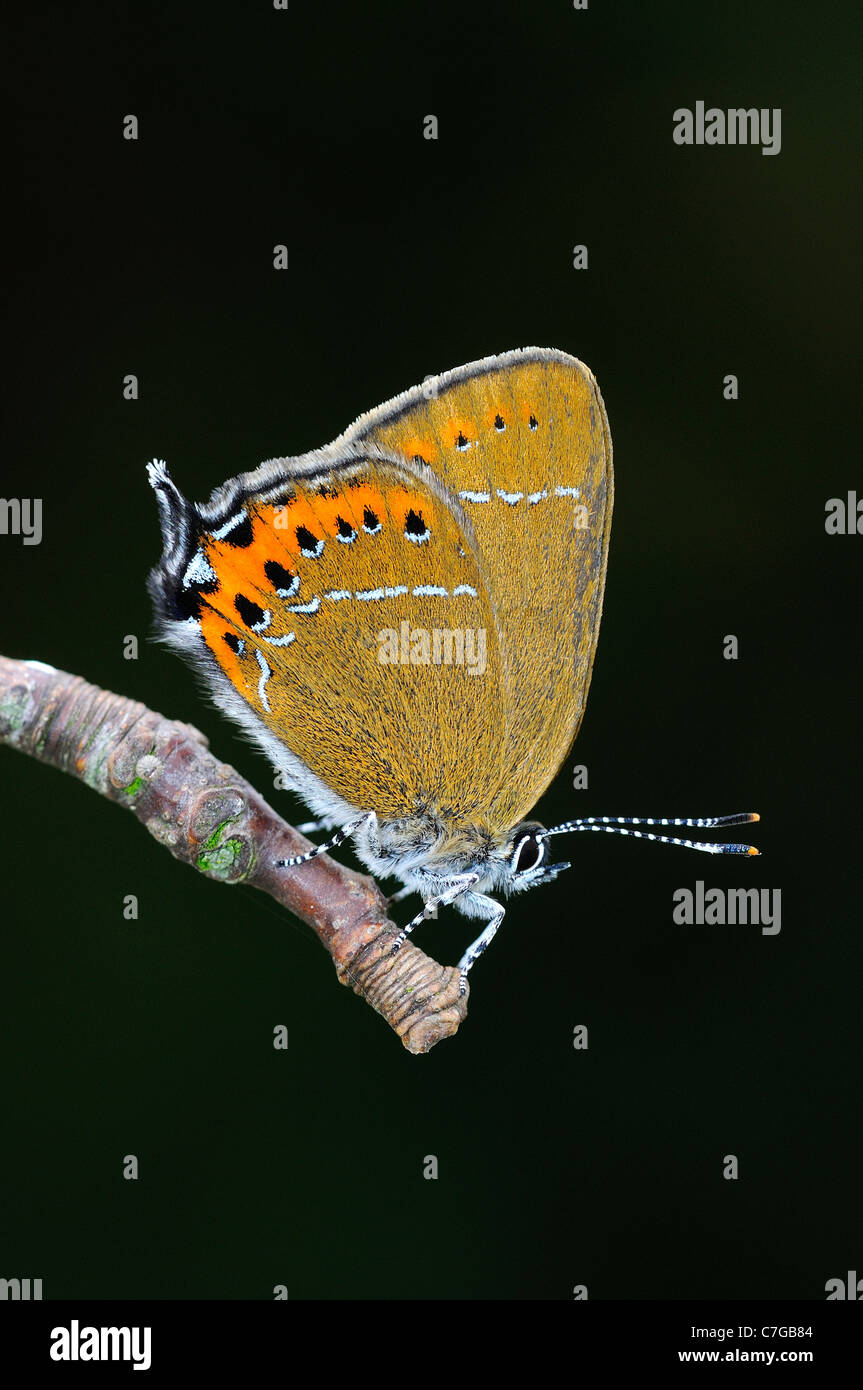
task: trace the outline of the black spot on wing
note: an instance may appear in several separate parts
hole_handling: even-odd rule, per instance
[[[317,537],[304,525],[300,525],[296,529],[295,533],[297,541],[303,554],[313,558],[318,556],[323,548],[323,543],[321,539]]]
[[[234,601],[236,609],[243,622],[247,627],[252,628],[261,623],[265,616],[264,610],[257,604],[250,600],[242,594],[237,594]]]
[[[253,530],[251,518],[247,515],[223,537],[223,543],[235,548],[246,548],[253,543]]]
[[[410,509],[407,514],[405,521],[405,535],[420,538],[426,538],[429,534],[428,528],[420,512]]]
[[[292,590],[296,583],[297,576],[278,562],[274,560],[268,560],[263,567],[267,578],[276,590]]]

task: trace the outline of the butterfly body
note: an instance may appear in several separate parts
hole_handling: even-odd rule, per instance
[[[373,874],[397,876],[428,903],[451,900],[467,915],[499,920],[504,912],[487,894],[531,887],[560,871],[544,864],[544,844],[524,819],[557,772],[576,735],[584,710],[600,622],[613,493],[610,433],[593,374],[576,359],[552,349],[525,349],[473,363],[425,383],[360,418],[331,445],[303,456],[273,460],[219,487],[206,505],[186,502],[160,462],[148,466],[161,512],[165,551],[149,582],[165,638],[193,659],[216,703],[252,736],[326,828],[349,827],[357,853]]]

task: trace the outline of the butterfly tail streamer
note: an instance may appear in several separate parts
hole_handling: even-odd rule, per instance
[[[221,883],[255,886],[312,927],[333,959],[339,981],[350,986],[390,1024],[408,1051],[419,1055],[455,1033],[466,1015],[466,996],[460,995],[460,970],[442,966],[409,942],[394,955],[391,947],[400,929],[387,919],[387,901],[370,878],[341,865],[324,854],[292,870],[279,867],[279,861],[304,855],[311,847],[301,834],[288,825],[246,781],[209,752],[205,737],[190,725],[166,718],[140,704],[37,661],[0,659],[0,741],[77,778],[99,793],[132,811],[145,827],[176,858]]]

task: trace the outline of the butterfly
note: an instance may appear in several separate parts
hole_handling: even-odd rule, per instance
[[[579,360],[557,349],[526,348],[479,360],[424,382],[362,416],[330,445],[301,456],[273,459],[224,483],[204,505],[185,500],[161,460],[147,465],[160,510],[165,552],[148,581],[163,636],[197,666],[216,704],[255,740],[317,818],[308,830],[336,830],[321,846],[282,864],[290,870],[351,837],[357,856],[374,875],[400,879],[398,898],[417,891],[425,905],[394,941],[396,951],[413,929],[447,903],[484,925],[460,961],[461,983],[499,928],[505,912],[497,898],[546,884],[571,865],[548,861],[550,837],[585,830],[630,834],[718,853],[758,853],[751,846],[688,841],[629,826],[718,826],[758,819],[752,814],[697,819],[581,818],[547,829],[528,815],[567,757],[584,714],[600,626],[613,502],[612,446],[606,410],[594,376]]]

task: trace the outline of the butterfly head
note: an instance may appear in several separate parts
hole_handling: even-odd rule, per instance
[[[423,859],[421,872],[438,880],[442,885],[449,879],[466,874],[476,875],[473,890],[477,893],[497,893],[509,896],[551,882],[559,874],[572,866],[568,863],[550,863],[546,838],[548,833],[539,822],[523,821],[506,833],[495,836],[475,830],[470,835],[438,844],[433,852]]]
[[[497,887],[507,895],[528,890],[534,887],[553,881],[560,873],[570,868],[570,863],[550,863],[545,828],[537,822],[522,822],[507,836],[496,864]]]

